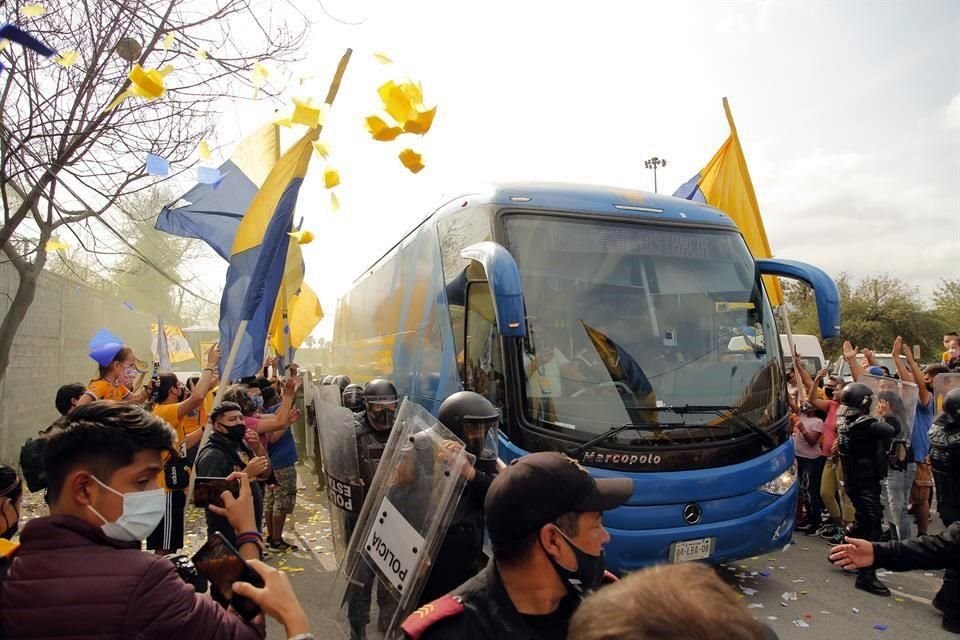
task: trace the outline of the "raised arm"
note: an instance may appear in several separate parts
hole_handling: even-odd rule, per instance
[[[296,397],[296,393],[302,381],[299,376],[286,378],[282,390],[282,400],[280,408],[273,414],[261,416],[255,430],[260,434],[266,434],[286,428],[289,423],[293,404]]]
[[[858,353],[857,349],[851,345],[850,341],[844,341],[843,346],[843,356],[850,368],[853,381],[857,381],[860,376],[864,375],[865,372],[863,368],[860,364],[857,357]]]
[[[924,374],[919,365],[914,358],[910,346],[904,343],[901,348],[901,352],[907,360],[907,364],[912,372],[913,380],[918,388],[918,403],[922,406],[926,407],[930,402],[932,395],[927,388]]]
[[[829,412],[831,405],[829,399],[822,399],[817,395],[818,384],[820,380],[824,378],[829,374],[828,369],[825,368],[820,370],[807,388],[807,401],[818,409],[825,412]],[[810,374],[806,374],[808,378]]]
[[[194,387],[189,397],[178,404],[178,415],[181,419],[200,407],[203,403],[204,399],[210,388],[215,377],[217,363],[219,362],[220,356],[220,350],[218,345],[214,345],[207,353],[206,361],[206,365],[200,377],[198,382]]]

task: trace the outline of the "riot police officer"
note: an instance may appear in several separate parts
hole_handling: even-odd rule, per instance
[[[837,435],[846,491],[856,510],[855,520],[848,533],[852,536],[873,541],[880,541],[883,517],[883,509],[881,501],[881,483],[887,474],[887,454],[890,442],[899,432],[899,427],[869,414],[873,399],[873,391],[868,385],[861,383],[851,383],[844,388],[840,397],[840,407],[837,413]],[[875,568],[860,569],[856,582],[856,588],[878,595],[889,596],[890,590],[876,578]]]
[[[929,433],[931,448],[930,458],[935,483],[939,515],[947,527],[960,520],[960,388],[955,388],[944,395],[942,406],[942,412],[937,416]],[[950,610],[960,614],[960,577],[956,570],[948,568],[944,574],[943,584],[933,601],[934,606],[943,611]]]
[[[330,375],[326,375],[322,380],[320,384],[323,386],[324,385],[329,385],[333,383],[334,376]]]
[[[357,451],[360,475],[366,491],[370,489],[379,464],[384,452],[397,411],[398,393],[392,382],[384,379],[374,379],[366,384],[363,391],[363,399],[366,411],[356,416]],[[365,639],[365,631],[370,619],[370,611],[373,588],[375,581],[371,572],[365,579],[357,580],[363,584],[352,589],[348,596],[348,616],[352,640]],[[377,583],[377,599],[379,608],[378,627],[383,632],[392,617],[391,598],[384,585]],[[351,532],[356,523],[352,521],[350,525]],[[363,577],[359,571],[356,576]]]
[[[436,418],[464,443],[467,451],[476,458],[473,466],[462,470],[467,482],[440,548],[436,559],[420,598],[420,605],[428,603],[444,595],[478,573],[486,565],[486,557],[483,552],[484,532],[484,516],[483,507],[486,494],[498,471],[497,454],[499,412],[486,397],[471,391],[462,391],[449,396],[441,405]]]
[[[355,414],[359,414],[364,412],[364,387],[358,384],[350,384],[342,391],[342,403],[344,407],[350,410]]]
[[[332,385],[339,386],[342,394],[345,389],[352,383],[349,377],[345,375],[338,375],[334,376],[331,382]]]

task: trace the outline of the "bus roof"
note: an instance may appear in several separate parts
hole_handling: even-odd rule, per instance
[[[451,198],[418,222],[369,267],[359,274],[354,283],[358,282],[374,270],[411,236],[430,220],[438,221],[468,205],[475,206],[494,205],[519,210],[589,213],[634,217],[649,221],[666,221],[726,227],[736,231],[737,226],[725,213],[704,203],[636,190],[601,185],[543,182],[518,182],[514,183],[497,183],[484,189]]]

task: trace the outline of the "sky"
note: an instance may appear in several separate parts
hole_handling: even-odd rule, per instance
[[[655,155],[669,161],[658,173],[659,191],[670,193],[702,168],[729,134],[721,100],[729,98],[774,255],[814,263],[835,276],[844,271],[857,276],[889,273],[906,281],[928,299],[941,277],[959,277],[960,256],[960,2],[609,2],[389,2],[354,0],[298,0],[315,22],[302,64],[272,71],[270,81],[280,87],[284,73],[305,81],[290,83],[285,94],[323,99],[333,70],[346,46],[355,50],[321,136],[331,147],[330,165],[341,173],[340,211],[332,212],[322,181],[324,162],[315,155],[297,210],[317,239],[304,248],[308,283],[318,292],[327,317],[313,334],[330,338],[337,298],[410,228],[448,198],[492,182],[540,180],[600,184],[653,191],[653,177],[642,161]],[[439,106],[432,130],[425,136],[389,143],[374,142],[363,127],[363,118],[378,111],[377,87],[387,79],[422,82],[426,104]],[[224,159],[238,139],[272,117],[277,103],[265,100],[225,106],[212,140]],[[407,144],[423,154],[426,169],[412,176],[396,157]],[[205,269],[205,289],[219,291],[225,264]],[[385,52],[395,64],[380,65],[371,53]]]

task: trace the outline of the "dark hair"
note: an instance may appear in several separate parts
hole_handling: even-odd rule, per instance
[[[175,373],[161,373],[159,376],[159,390],[158,397],[160,403],[163,403],[166,399],[171,391],[179,385],[179,379]]]
[[[956,331],[951,331],[944,334],[944,337],[948,337],[948,336],[953,338],[960,337],[960,333],[959,335]]]
[[[504,566],[516,566],[539,542],[539,536],[542,526],[519,539],[499,544],[492,543],[494,558],[498,563]],[[551,522],[568,536],[573,537],[579,535],[579,520],[580,514],[576,512],[568,512]]]
[[[48,441],[43,461],[47,476],[48,503],[52,504],[58,499],[68,475],[81,465],[87,465],[92,473],[104,483],[108,483],[115,471],[132,463],[136,454],[144,450],[174,451],[177,435],[166,422],[135,404],[109,401],[96,401],[80,407],[56,422],[55,428],[43,437]]]
[[[235,403],[245,416],[250,416],[254,414],[256,409],[246,389],[243,386],[235,385],[227,389],[221,399],[225,402]]]
[[[949,373],[950,371],[949,367],[941,363],[935,363],[927,366],[924,370],[924,372],[932,377],[944,373]]]
[[[280,402],[280,396],[272,386],[267,386],[262,389],[262,392],[264,407],[272,407]]]
[[[109,363],[105,366],[98,365],[98,377],[102,378],[107,374],[114,363],[121,362],[121,363],[134,353],[132,348],[124,345],[114,356]]]
[[[727,640],[762,640],[764,632],[762,627],[744,607],[734,591],[708,566],[698,563],[656,566],[632,573],[616,583],[600,589],[585,599],[571,619],[568,637],[580,640],[617,640],[625,637],[634,640],[656,640],[680,637],[690,640],[711,640],[718,637]]]
[[[20,497],[22,493],[22,483],[19,475],[16,469],[7,465],[0,465],[0,498],[7,498],[12,501]]]
[[[187,379],[186,386],[188,390],[192,391],[194,387],[198,384],[199,380],[199,376],[192,376]]]
[[[211,410],[210,417],[209,417],[211,424],[216,424],[217,420],[224,414],[231,411],[240,411],[242,414],[242,409],[237,403],[229,401],[223,401]]]
[[[78,382],[64,385],[58,389],[55,400],[55,405],[58,411],[62,415],[66,415],[73,409],[73,405],[72,401],[81,397],[86,392],[86,387],[82,384]]]

